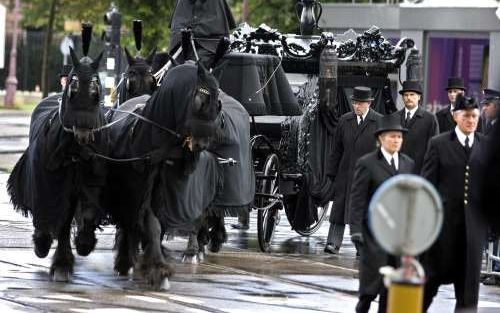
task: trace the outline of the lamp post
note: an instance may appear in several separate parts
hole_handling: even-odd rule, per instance
[[[10,108],[14,107],[15,100],[15,96],[17,88],[18,81],[16,76],[17,54],[17,48],[18,26],[19,14],[20,4],[20,0],[15,0],[15,4],[13,12],[13,20],[14,24],[12,36],[12,43],[10,52],[9,71],[8,76],[6,80],[5,86],[6,90],[5,101],[5,107]]]

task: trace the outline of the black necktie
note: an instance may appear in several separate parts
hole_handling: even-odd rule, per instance
[[[465,140],[464,148],[466,152],[467,156],[469,156],[471,151],[471,148],[469,144],[469,137],[467,136]]]
[[[397,172],[397,170],[395,164],[394,157],[391,157],[390,165],[392,169],[396,172]]]
[[[411,119],[411,113],[409,110],[406,115],[405,123],[405,127],[407,127]]]
[[[359,126],[361,126],[363,123],[363,117],[362,116],[358,117],[360,118],[358,125]]]

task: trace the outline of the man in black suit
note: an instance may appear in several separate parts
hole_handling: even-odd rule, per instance
[[[437,112],[436,115],[439,125],[439,129],[441,133],[446,132],[451,130],[455,128],[456,123],[453,118],[452,113],[453,109],[455,105],[456,98],[458,94],[464,94],[466,89],[464,85],[463,79],[458,77],[450,77],[448,80],[448,85],[446,88],[448,96],[449,101],[449,105],[442,109]]]
[[[169,49],[171,53],[175,52],[182,42],[182,29],[191,28],[194,38],[198,56],[205,66],[209,67],[215,55],[219,40],[223,37],[229,37],[230,30],[236,27],[235,21],[229,6],[226,0],[213,0],[209,1],[203,0],[177,0],[170,22],[171,34]],[[193,51],[190,51],[187,56],[188,59],[194,59]]]
[[[438,238],[427,252],[423,254],[421,258],[427,277],[424,295],[424,307],[428,309],[441,284],[454,284],[456,301],[456,310],[476,310],[478,302],[480,273],[483,247],[486,237],[486,228],[484,219],[477,204],[480,198],[480,192],[485,166],[484,154],[486,138],[476,132],[480,113],[476,101],[460,94],[457,97],[452,116],[458,125],[454,129],[432,138],[425,156],[422,172],[422,176],[430,181],[439,192],[443,201],[444,214],[442,229]]]
[[[359,280],[359,301],[356,307],[356,312],[368,312],[372,301],[380,294],[379,308],[378,312],[386,312],[386,298],[387,292],[383,284],[382,276],[379,272],[379,268],[387,265],[396,266],[397,259],[383,250],[375,240],[368,226],[368,208],[370,200],[378,187],[389,178],[400,173],[409,173],[413,171],[414,163],[412,159],[403,153],[399,153],[403,142],[403,135],[407,130],[401,126],[399,116],[395,115],[382,117],[375,135],[380,143],[380,148],[360,158],[356,164],[352,189],[350,196],[351,201],[350,222],[351,238],[354,243],[360,247]]]
[[[417,81],[404,81],[402,88],[399,92],[402,96],[405,107],[399,111],[395,113],[398,117],[402,126],[409,130],[405,134],[401,151],[410,157],[415,161],[415,173],[419,174],[422,166],[425,153],[427,149],[428,142],[431,138],[439,133],[439,127],[435,116],[419,106],[422,93],[421,83]]]
[[[367,87],[355,87],[351,98],[354,111],[346,113],[340,118],[335,135],[333,155],[326,174],[334,181],[334,207],[330,216],[330,227],[325,252],[334,254],[338,253],[342,242],[345,226],[348,222],[350,205],[349,198],[354,170],[355,162],[362,156],[376,149],[376,140],[373,135],[377,125],[377,120],[382,116],[370,108],[371,102],[374,100],[371,95],[371,89]]]
[[[484,115],[486,119],[485,123],[484,132],[485,135],[489,135],[492,129],[493,129],[493,125],[497,122],[498,111],[498,107],[500,104],[500,91],[495,90],[491,89],[483,89],[484,98],[482,102]]]
[[[492,142],[495,137],[493,130],[498,118],[498,107],[500,104],[500,91],[495,90],[491,89],[483,89],[484,97],[482,101],[482,107],[485,119],[484,134],[489,137]],[[498,252],[498,241],[499,239],[497,231],[490,233],[489,237],[493,242],[493,252],[496,256]],[[494,275],[487,277],[483,282],[484,285],[500,285],[500,278],[498,278]],[[500,262],[496,261],[493,261],[492,266],[494,271],[500,271]]]

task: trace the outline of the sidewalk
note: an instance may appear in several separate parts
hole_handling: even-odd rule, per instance
[[[31,117],[30,112],[19,110],[0,109],[0,171],[5,171],[10,172],[21,155],[28,145],[28,139],[30,120]]]

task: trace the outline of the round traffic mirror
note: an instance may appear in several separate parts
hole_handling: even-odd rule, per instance
[[[443,218],[442,202],[438,193],[431,183],[419,176],[410,174],[402,174],[390,178],[379,187],[372,198],[369,207],[368,224],[375,238],[382,248],[393,255],[417,255],[429,248],[436,239],[440,232]]]

